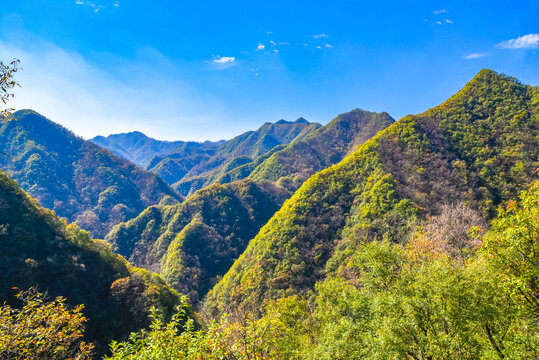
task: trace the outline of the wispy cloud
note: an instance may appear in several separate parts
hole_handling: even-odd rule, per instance
[[[77,5],[83,5],[87,6],[92,9],[94,13],[98,13],[104,6],[99,4],[94,3],[87,0],[75,0],[74,4],[75,3]],[[116,7],[120,6],[119,5],[117,0],[113,5]]]
[[[442,14],[450,12],[449,11],[445,9],[439,9],[441,10],[436,10],[432,12],[436,15]]]
[[[196,82],[191,83],[183,72],[185,66],[177,64],[155,50],[140,50],[136,60],[117,58],[105,60],[97,64],[91,62],[76,52],[64,49],[31,36],[24,43],[18,44],[7,43],[0,37],[0,54],[12,54],[22,60],[22,71],[16,74],[21,87],[16,89],[11,106],[17,109],[31,108],[87,138],[97,135],[138,130],[142,131],[153,137],[171,140],[184,139],[207,139],[207,127],[219,127],[219,121],[225,121],[226,105],[213,94],[197,88]],[[143,73],[153,80],[150,84],[141,85],[132,79],[132,73]],[[200,124],[205,124],[203,132]]]
[[[328,36],[327,34],[323,33],[321,34],[313,35],[313,38],[318,39],[323,38],[327,38]]]
[[[327,44],[326,42],[325,47],[329,48],[333,48],[333,45],[329,44]]]
[[[539,47],[539,34],[536,33],[532,34],[528,34],[517,38],[504,41],[500,42],[497,46],[504,49],[531,49]]]
[[[119,6],[119,0],[116,0],[113,5],[114,7],[118,8]]]
[[[439,25],[454,24],[454,21],[451,20],[443,17],[442,18],[438,17],[434,17],[430,20],[428,19],[424,19],[422,20],[426,23],[437,25]],[[436,15],[436,12],[435,13]]]
[[[218,57],[212,61],[215,63],[218,64],[233,64],[236,60],[236,58],[234,57]]]
[[[259,43],[256,50],[258,51],[263,50],[265,49],[265,45],[261,43]]]
[[[475,59],[488,56],[490,55],[487,53],[470,53],[472,54],[465,55],[464,58],[469,60],[471,59]]]

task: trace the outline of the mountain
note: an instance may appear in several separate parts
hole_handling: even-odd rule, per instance
[[[190,187],[178,186],[177,191],[186,196],[203,187],[208,185],[211,181],[206,184],[207,178],[218,172],[229,163],[246,162],[264,154],[278,146],[292,142],[297,138],[302,138],[322,125],[316,123],[312,124],[302,118],[293,122],[281,120],[276,123],[266,123],[255,131],[250,131],[242,134],[217,146],[209,146],[197,143],[191,143],[187,146],[179,148],[173,153],[168,155],[155,157],[147,164],[146,169],[156,173],[171,185],[184,180],[199,178],[205,178],[205,181],[192,181]]]
[[[415,226],[440,214],[444,206],[456,206],[462,202],[486,219],[492,219],[498,206],[513,198],[538,178],[539,156],[539,88],[523,85],[516,79],[487,70],[483,70],[460,91],[443,104],[418,115],[405,117],[378,134],[341,162],[309,178],[260,231],[228,272],[208,295],[203,305],[203,312],[214,316],[237,309],[260,308],[267,300],[295,294],[305,294],[329,275],[354,280],[359,274],[354,274],[352,257],[367,242],[386,239],[394,243],[405,243]]]
[[[95,342],[98,353],[103,353],[112,339],[122,340],[130,333],[148,325],[149,307],[156,306],[165,316],[170,317],[179,299],[178,294],[167,286],[161,278],[144,270],[132,267],[124,258],[112,252],[110,245],[103,241],[90,239],[89,233],[72,224],[68,225],[51,211],[39,206],[35,200],[30,197],[5,173],[0,170],[0,303],[18,304],[14,297],[16,291],[36,287],[50,298],[61,296],[65,297],[70,305],[84,304],[84,314],[88,319],[85,335],[88,341]]]
[[[204,296],[246,248],[248,242],[279,208],[290,193],[268,182],[254,182],[248,179],[224,185],[214,185],[198,191],[181,204],[151,206],[134,219],[116,226],[106,238],[118,252],[135,265],[161,273],[170,285],[181,292],[188,295],[192,302],[196,302]]]
[[[217,179],[222,179],[234,169],[243,168],[253,162],[246,152],[251,155],[263,152],[253,148],[260,136],[251,134],[237,137],[236,141],[227,143],[228,148],[217,150],[238,155],[217,172],[198,177],[204,181],[189,189],[200,187],[204,189],[194,192],[184,203],[172,206],[152,206],[135,219],[117,226],[106,238],[123,255],[136,265],[160,273],[177,290],[188,295],[193,302],[198,302],[211,288],[245,249],[249,241],[280,207],[291,194],[291,185],[284,181],[267,182],[263,179],[243,179],[222,184],[210,184]],[[315,158],[325,149],[329,154],[325,157],[320,156],[316,163],[311,162],[311,172],[319,166],[330,165],[338,161],[367,137],[388,126],[393,120],[385,113],[377,113],[355,110],[338,117],[325,127],[310,130],[307,121],[301,118],[292,123],[281,120],[276,125],[304,124],[308,126],[295,137],[285,128],[290,145],[279,145],[256,158],[254,162],[270,158],[274,153],[287,149],[297,160],[291,164],[303,164],[303,159]],[[281,130],[273,124],[266,124],[260,129],[260,135]],[[298,143],[307,144],[296,147]],[[294,173],[295,167],[289,173]]]
[[[345,156],[354,151],[357,147],[394,122],[392,118],[385,112],[377,113],[356,109],[338,116],[326,125],[298,135],[290,144],[277,146],[255,158],[243,157],[235,158],[220,169],[211,173],[191,178],[187,177],[174,184],[173,188],[184,194],[189,193],[196,189],[215,183],[225,183],[246,178],[251,178],[255,180],[267,180],[275,182],[280,181],[282,185],[291,190],[296,190],[309,176],[342,160]]]
[[[104,237],[115,224],[133,218],[150,205],[157,204],[166,196],[179,201],[181,197],[156,175],[146,171],[100,147],[75,135],[68,130],[31,110],[23,110],[15,113],[16,121],[10,121],[0,126],[0,149],[9,156],[0,155],[0,167],[6,171],[32,196],[38,199],[43,206],[53,210],[59,215],[89,231],[96,237]]]
[[[153,139],[138,131],[127,133],[113,134],[106,137],[102,136],[97,136],[89,140],[99,146],[111,151],[115,154],[143,167],[155,156],[163,155],[174,152],[177,147],[181,146],[184,142],[180,141],[176,141],[172,142]]]

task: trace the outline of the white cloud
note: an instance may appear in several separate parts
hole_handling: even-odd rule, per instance
[[[448,10],[444,9],[440,9],[442,10],[437,10],[432,12],[437,15],[445,13],[448,13]]]
[[[263,50],[265,49],[265,45],[261,43],[259,44],[258,45],[256,50],[258,51],[259,50]]]
[[[443,24],[439,21],[438,21],[434,23],[437,23],[435,24],[441,25]]]
[[[230,64],[235,62],[236,60],[236,58],[234,57],[219,57],[215,59],[214,58],[213,62],[219,64]]]
[[[313,38],[318,39],[323,38],[327,38],[328,36],[327,34],[323,33],[321,34],[313,35]]]
[[[275,54],[276,52],[276,54],[279,53],[279,50],[275,49],[273,50]]]
[[[539,47],[539,34],[535,33],[536,34],[529,34],[519,37],[515,39],[511,39],[506,41],[500,42],[497,46],[501,48],[508,49],[530,49]]]
[[[333,48],[333,45],[329,44],[327,44],[326,42],[325,47],[329,48]]]
[[[112,5],[117,8],[119,7],[119,0],[115,0],[117,1]]]
[[[274,46],[277,44],[272,40],[270,40],[270,43]]]
[[[472,54],[465,55],[464,58],[467,59],[475,59],[487,56],[489,56],[489,54],[487,53],[470,53]]]
[[[75,0],[74,4],[75,3],[77,5],[85,5],[89,7],[93,10],[94,13],[98,13],[104,7],[103,5],[99,5],[86,0]],[[116,7],[118,7],[118,1],[115,1],[117,2],[113,5]]]
[[[453,20],[445,19],[445,22],[449,24],[453,24],[455,22],[451,21]]]

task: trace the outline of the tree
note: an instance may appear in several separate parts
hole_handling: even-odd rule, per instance
[[[82,339],[84,335],[84,324],[86,320],[82,313],[83,305],[81,305],[69,310],[64,298],[59,297],[52,301],[45,301],[43,294],[39,293],[33,288],[26,291],[20,291],[17,297],[23,304],[21,309],[13,308],[6,304],[0,306],[0,359],[75,359],[79,360],[90,359],[93,351],[93,345],[85,343]]]
[[[14,78],[14,74],[19,70],[19,66],[20,60],[14,58],[10,63],[6,65],[0,61],[0,99],[5,106],[8,101],[14,97],[14,95],[11,91],[15,86],[19,86],[18,82]],[[11,116],[11,112],[15,109],[10,108],[0,109],[0,122],[4,121]]]

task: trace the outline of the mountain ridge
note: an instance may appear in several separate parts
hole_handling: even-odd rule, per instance
[[[0,127],[0,146],[9,157],[3,155],[0,159],[0,166],[19,182],[20,186],[39,200],[42,205],[53,210],[58,214],[88,230],[96,237],[103,237],[115,224],[133,217],[149,205],[159,203],[164,196],[169,196],[180,202],[181,197],[156,175],[148,172],[102,148],[77,136],[71,131],[31,110],[25,110],[14,113],[16,120],[9,121]]]
[[[208,295],[203,304],[203,311],[214,316],[247,306],[252,299],[266,300],[297,294],[304,294],[331,273],[345,278],[347,261],[362,243],[385,237],[395,242],[404,242],[419,220],[438,213],[444,202],[464,201],[487,219],[493,218],[497,205],[515,196],[537,178],[539,117],[539,88],[521,84],[513,78],[484,69],[459,92],[441,105],[420,114],[405,117],[379,133],[342,161],[310,177],[260,231],[227,273]],[[254,278],[258,279],[255,286],[249,281]]]

